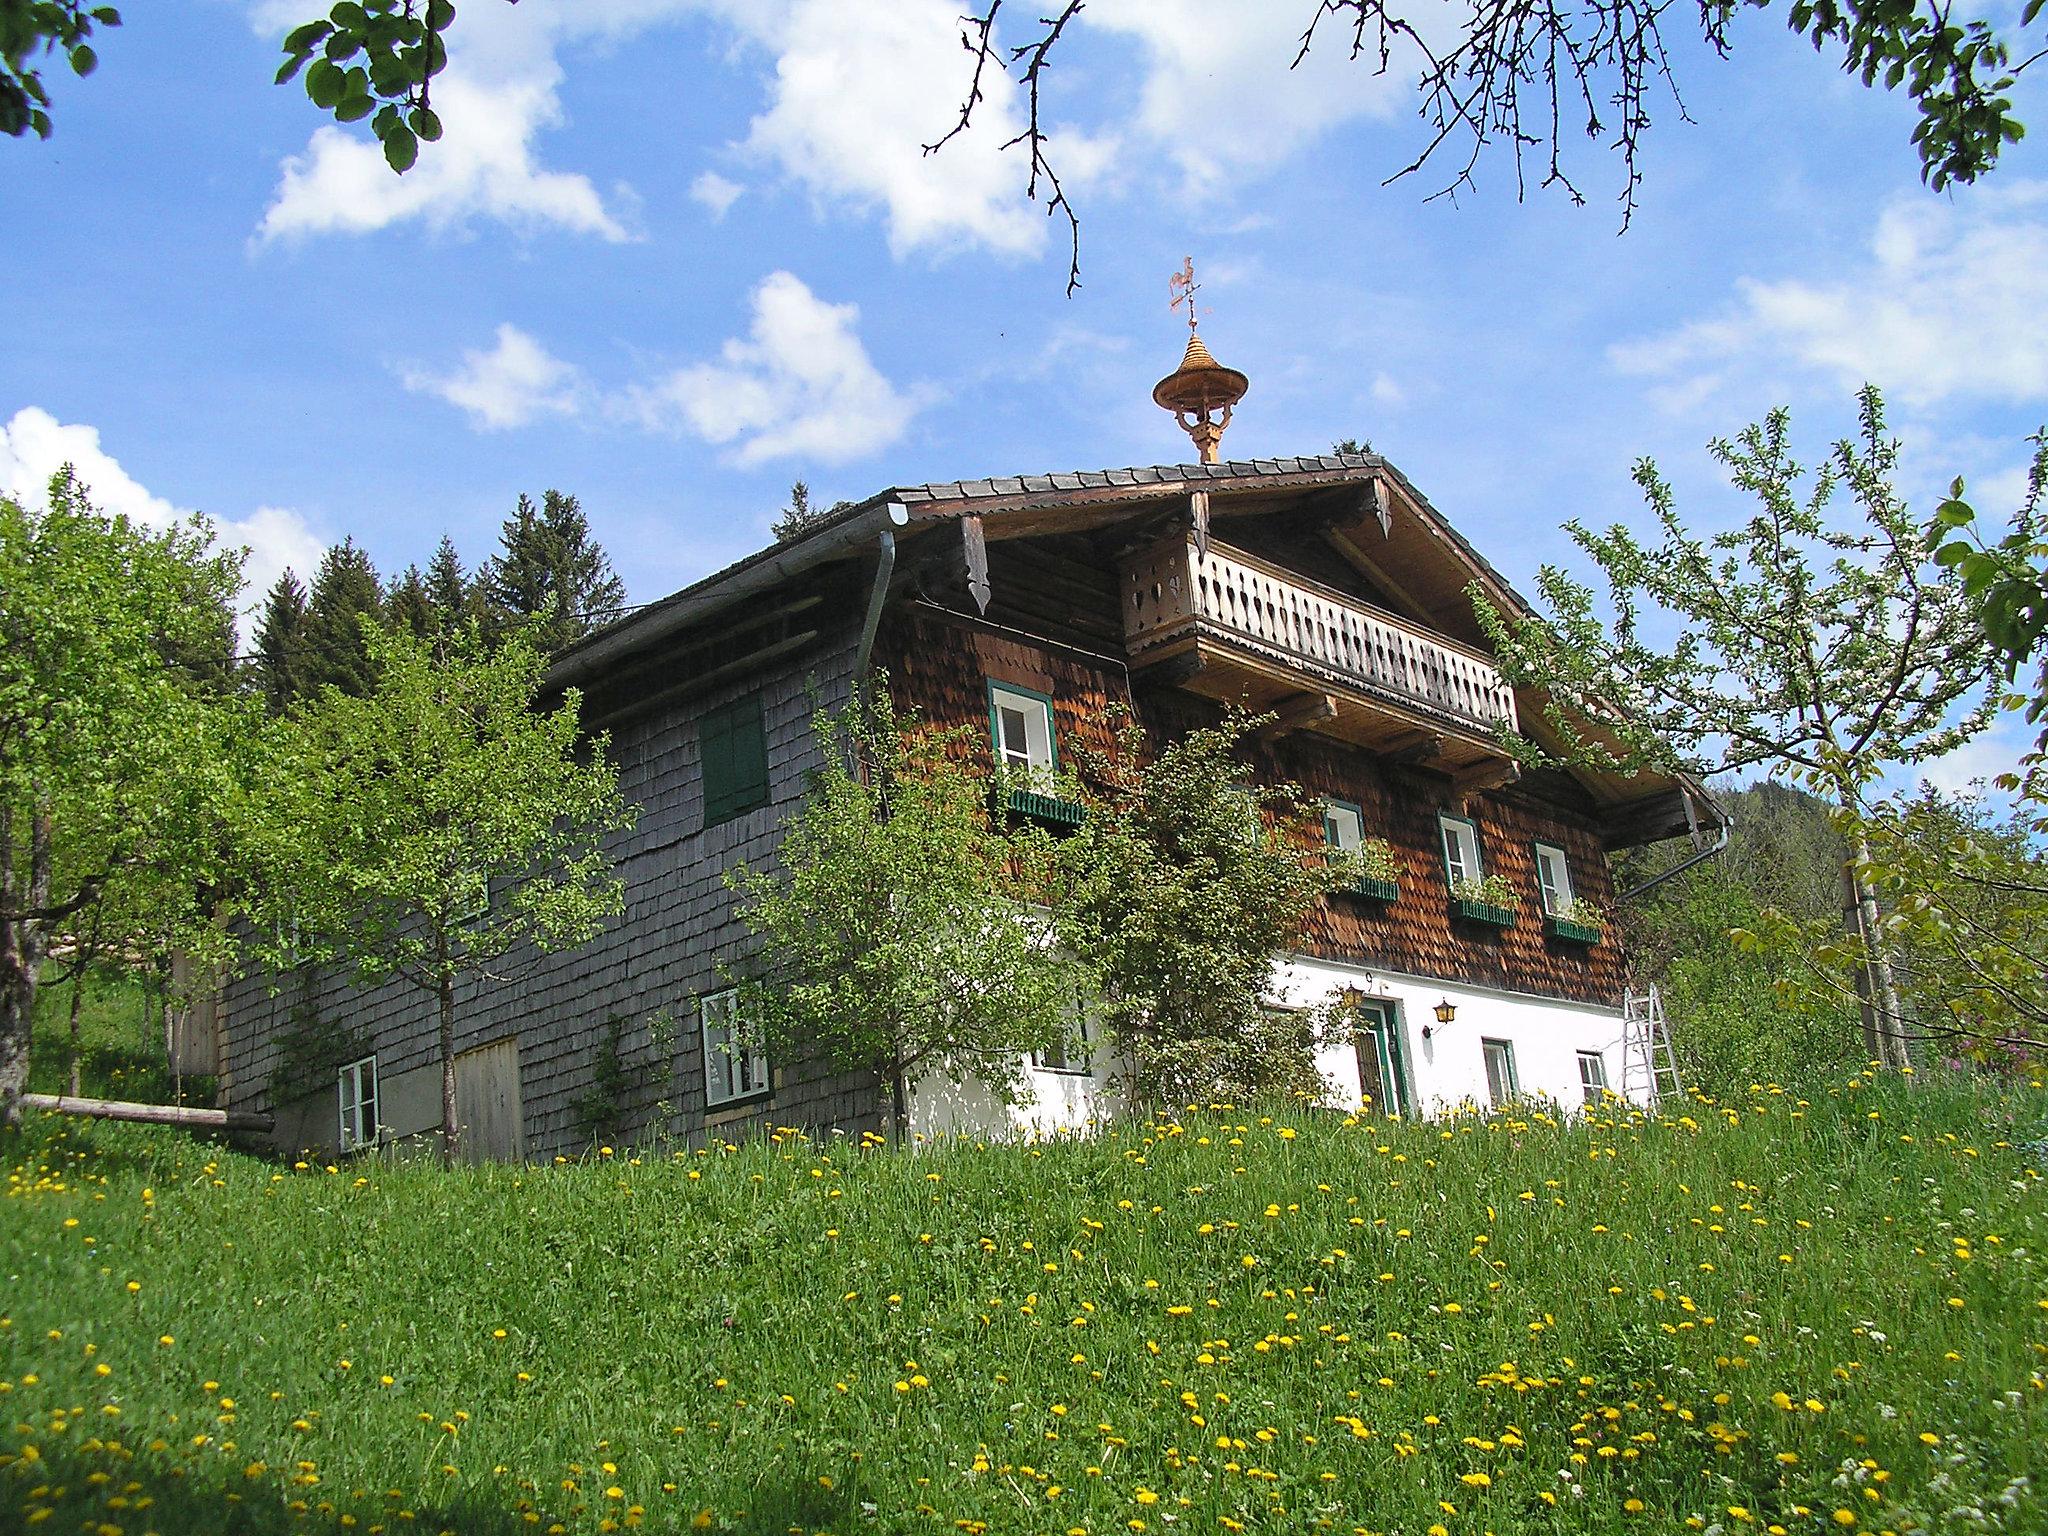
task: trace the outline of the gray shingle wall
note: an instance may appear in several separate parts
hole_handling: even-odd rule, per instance
[[[627,722],[613,732],[612,750],[625,795],[641,807],[635,828],[613,839],[610,850],[625,886],[625,912],[596,939],[570,952],[528,958],[514,981],[468,983],[458,992],[458,1052],[512,1034],[518,1035],[526,1146],[530,1158],[580,1152],[589,1142],[575,1101],[592,1088],[610,1016],[623,1018],[619,1058],[636,1079],[609,1134],[643,1140],[655,1127],[657,1105],[669,1105],[666,1131],[700,1141],[705,1131],[704,1078],[696,998],[719,985],[715,967],[743,959],[748,939],[721,878],[737,862],[771,868],[784,821],[804,794],[806,775],[819,761],[810,723],[817,707],[838,708],[849,695],[855,636],[841,633],[768,672]],[[715,827],[703,828],[695,717],[757,688],[762,696],[770,772],[770,803]],[[812,1062],[774,1063],[775,1093],[767,1100],[714,1114],[713,1134],[734,1138],[768,1123],[858,1131],[882,1126],[885,1097],[873,1080],[828,1073]],[[402,982],[362,989],[325,974],[313,981],[312,998],[323,1021],[366,1036],[387,1076],[429,1064],[437,1058],[431,996]],[[269,1109],[280,1035],[303,994],[300,981],[265,973],[239,977],[225,996],[227,1103],[234,1108]],[[664,1072],[654,1019],[665,1012],[673,1024],[672,1067]],[[327,1125],[333,1116],[281,1117],[280,1123]]]

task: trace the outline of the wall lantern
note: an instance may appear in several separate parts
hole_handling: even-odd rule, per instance
[[[1456,1005],[1444,997],[1433,1009],[1437,1027],[1447,1026],[1454,1022],[1456,1015]],[[1434,1030],[1433,1026],[1425,1025],[1422,1030],[1422,1036],[1426,1039],[1433,1037]]]
[[[1366,995],[1356,984],[1346,984],[1338,994],[1340,1004],[1345,1011],[1355,1013],[1366,1000]]]

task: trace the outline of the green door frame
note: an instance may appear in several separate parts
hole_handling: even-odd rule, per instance
[[[1393,1000],[1369,999],[1358,1006],[1359,1021],[1366,1026],[1373,1038],[1378,1060],[1381,1083],[1392,1103],[1377,1106],[1379,1112],[1406,1115],[1408,1111],[1409,1089],[1405,1073],[1406,1063],[1398,1006]],[[1363,1041],[1354,1040],[1354,1048],[1363,1051]],[[1362,1079],[1364,1064],[1360,1061]]]

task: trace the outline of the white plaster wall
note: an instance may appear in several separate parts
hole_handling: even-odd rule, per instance
[[[1583,1102],[1577,1061],[1579,1051],[1599,1051],[1605,1059],[1609,1086],[1618,1092],[1622,1081],[1621,1009],[1573,1003],[1291,956],[1277,965],[1273,990],[1277,1001],[1292,1006],[1311,1007],[1351,984],[1369,997],[1393,1002],[1402,1039],[1410,1101],[1421,1114],[1440,1113],[1469,1099],[1484,1107],[1489,1099],[1481,1039],[1492,1038],[1511,1042],[1522,1095],[1544,1094],[1571,1110]],[[1337,1102],[1349,1108],[1362,1103],[1356,1057],[1350,1046],[1325,1048],[1320,1063]],[[1449,1026],[1437,1026],[1433,1010],[1445,999],[1456,1005],[1456,1017]],[[1425,1024],[1434,1031],[1430,1039],[1422,1037]]]
[[[1289,957],[1277,963],[1269,995],[1281,1005],[1311,1008],[1349,985],[1357,986],[1367,997],[1393,1002],[1401,1042],[1408,1103],[1421,1115],[1440,1114],[1468,1100],[1484,1107],[1489,1098],[1481,1040],[1489,1038],[1511,1042],[1521,1094],[1547,1096],[1569,1111],[1582,1103],[1577,1053],[1598,1050],[1605,1060],[1609,1087],[1619,1093],[1623,1080],[1621,1011],[1299,957]],[[1005,1106],[978,1083],[927,1079],[913,1089],[910,1114],[912,1134],[924,1136],[1012,1137],[1084,1131],[1122,1112],[1105,1053],[1100,1052],[1093,1074],[1029,1069],[1026,1097]],[[1318,1060],[1335,1105],[1355,1109],[1363,1104],[1356,1052],[1348,1045],[1324,1047]],[[1442,999],[1455,1004],[1456,1017],[1449,1026],[1437,1026],[1433,1011]]]
[[[942,1077],[924,1079],[912,1089],[909,1118],[912,1135],[927,1137],[962,1135],[977,1137],[1011,1137],[1079,1132],[1121,1113],[1121,1099],[1114,1089],[1106,1062],[1099,1058],[1093,1072],[1083,1073],[1028,1067],[1026,1092],[1015,1104],[1005,1105],[980,1084],[971,1080],[956,1085]]]

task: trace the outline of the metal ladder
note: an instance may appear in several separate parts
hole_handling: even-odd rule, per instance
[[[1641,991],[1632,986],[1625,991],[1624,1014],[1622,1092],[1627,1098],[1647,1104],[1654,1113],[1666,1100],[1683,1101],[1685,1089],[1672,1046],[1659,988],[1651,982]]]

